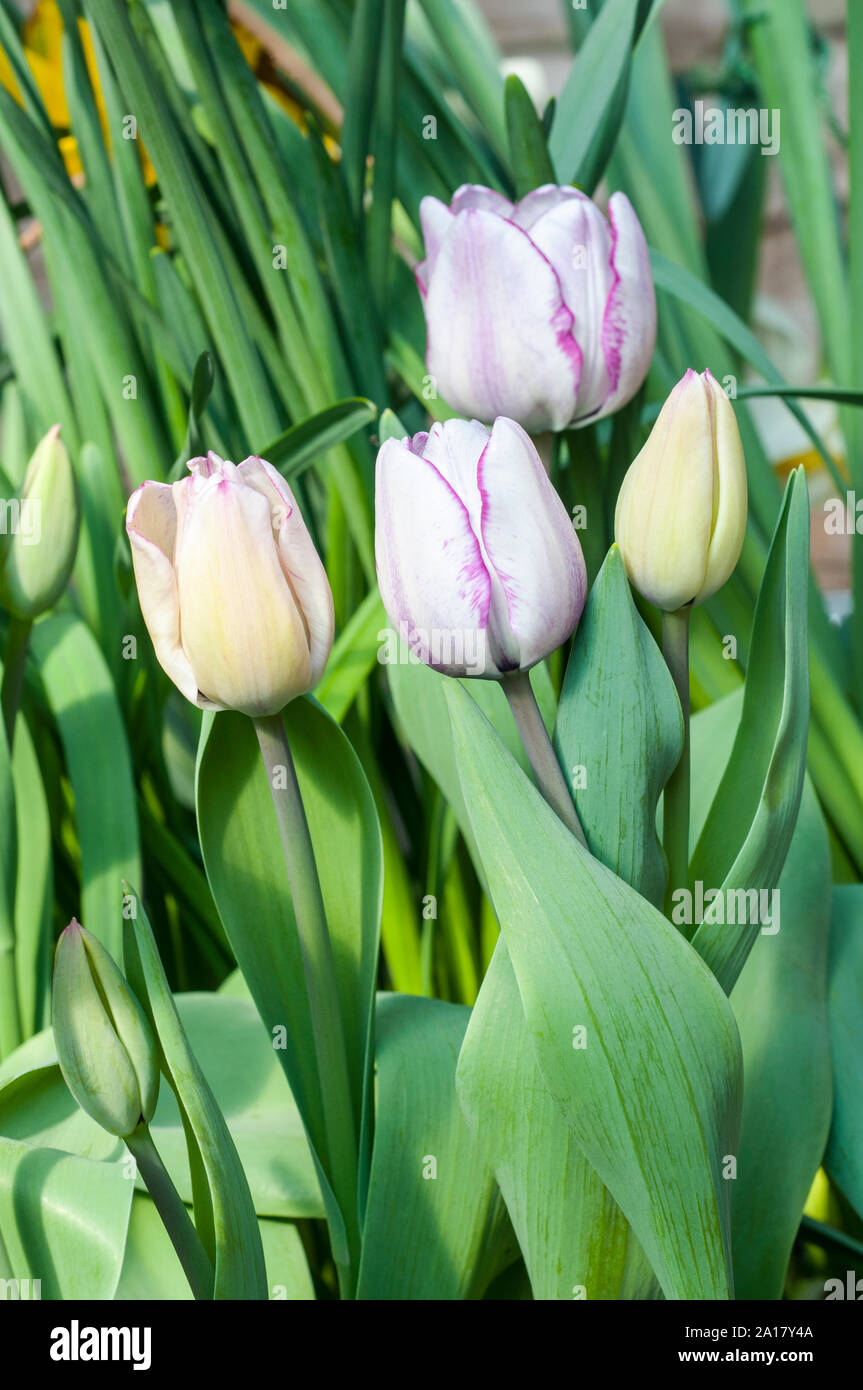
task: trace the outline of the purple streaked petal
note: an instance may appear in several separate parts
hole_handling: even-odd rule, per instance
[[[479,480],[483,501],[481,534],[486,555],[505,597],[508,626],[516,639],[520,669],[527,669],[562,644],[573,631],[581,615],[586,595],[586,572],[580,544],[564,506],[551,483],[529,436],[515,421],[499,417],[479,466]]]
[[[466,674],[458,665],[441,666],[434,659],[434,636],[485,633],[489,614],[490,584],[477,539],[470,526],[468,512],[451,486],[434,465],[413,453],[402,441],[387,440],[379,452],[376,471],[375,546],[379,586],[386,611],[396,627],[423,634],[416,644],[419,656],[451,674]]]
[[[573,316],[563,299],[560,282],[550,262],[519,227],[486,210],[468,210],[458,215],[441,248],[425,302],[428,335],[427,364],[442,396],[459,413],[489,422],[504,412],[534,431],[564,428],[573,417],[581,370],[581,354],[572,333]]]
[[[468,512],[473,530],[478,536],[481,508],[481,500],[477,479],[479,460],[488,442],[490,430],[475,420],[452,419],[443,423],[435,421],[429,432],[422,456],[432,463],[455,491]]]
[[[656,302],[647,244],[641,225],[626,194],[618,192],[609,201],[609,214],[612,230],[611,262],[614,279],[603,318],[602,343],[610,380],[610,392],[600,411],[601,416],[609,414],[630,400],[642,383],[650,366],[656,339]]]
[[[582,371],[579,387],[576,414],[581,417],[595,412],[607,398],[611,385],[601,339],[603,319],[614,278],[611,263],[612,242],[610,229],[600,210],[587,197],[558,202],[540,217],[530,230],[531,239],[555,267],[561,284],[564,300],[574,316],[573,332],[582,353]]]

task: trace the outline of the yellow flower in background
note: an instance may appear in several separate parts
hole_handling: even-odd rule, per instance
[[[55,0],[39,0],[32,14],[25,22],[22,29],[25,54],[52,126],[63,133],[58,136],[58,145],[70,178],[78,184],[83,180],[83,171],[75,135],[69,132],[70,118],[63,80],[62,53],[63,22]],[[106,145],[110,149],[111,142],[94,49],[87,24],[79,20],[78,27],[91,84]],[[0,47],[0,81],[20,103],[21,97],[11,64]],[[148,187],[156,182],[156,174],[143,146],[139,144],[144,176]]]
[[[26,57],[51,123],[58,132],[58,145],[70,178],[80,185],[84,177],[77,141],[70,129],[71,121],[63,83],[62,54],[63,21],[56,0],[38,0],[32,15],[23,23],[22,32]],[[232,29],[246,61],[263,87],[299,126],[304,127],[303,107],[280,85],[278,74],[266,50],[257,38],[236,22]],[[77,23],[106,145],[110,151],[111,142],[94,49],[87,24],[82,20]],[[0,46],[0,82],[18,101],[23,103],[12,67],[4,51]],[[140,140],[139,147],[145,181],[149,188],[157,182],[156,172]],[[162,243],[164,236],[157,227],[157,239]]]

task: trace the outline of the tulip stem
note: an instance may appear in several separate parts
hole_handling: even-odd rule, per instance
[[[680,759],[665,787],[663,797],[663,843],[668,865],[668,877],[666,893],[666,911],[670,905],[673,891],[688,887],[690,810],[690,735],[689,644],[690,608],[684,608],[672,613],[667,612],[662,615],[662,644],[663,654],[677,691],[683,717],[683,745]]]
[[[343,1296],[350,1296],[356,1279],[359,1251],[359,1222],[357,1208],[357,1139],[347,1051],[334,957],[309,828],[282,715],[255,718],[254,722],[274,802],[290,884],[307,989],[324,1121],[325,1134],[314,1139],[344,1219],[348,1243],[349,1265],[336,1260]]]
[[[528,671],[517,671],[504,677],[501,683],[516,722],[520,736],[538,787],[547,802],[567,827],[587,849],[587,843],[569,789],[548,734],[531,685]]]
[[[155,1205],[175,1249],[196,1300],[212,1300],[214,1295],[214,1269],[189,1214],[170,1177],[154,1144],[147,1124],[142,1122],[124,1141],[135,1160],[140,1174]]]
[[[32,619],[20,619],[13,616],[10,620],[4,662],[2,685],[0,689],[0,698],[7,741],[11,754],[15,722],[21,700],[30,634],[32,627]]]

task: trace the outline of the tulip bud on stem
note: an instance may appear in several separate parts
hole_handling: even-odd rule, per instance
[[[185,1205],[179,1195],[155,1147],[147,1124],[142,1122],[124,1141],[129,1151],[135,1159],[138,1169],[172,1242],[196,1300],[212,1300],[214,1287],[214,1270]]]
[[[359,1250],[359,1225],[357,1209],[357,1144],[345,1036],[332,948],[309,828],[281,713],[253,719],[274,802],[290,884],[308,994],[325,1127],[329,1178],[344,1217],[351,1265],[337,1264],[343,1297],[351,1297],[357,1274]]]
[[[674,890],[688,887],[690,802],[690,752],[689,641],[690,607],[673,612],[664,612],[662,616],[663,654],[677,691],[683,716],[683,744],[680,760],[665,787],[663,797],[663,844],[668,864],[668,877],[666,893],[666,909]]]
[[[570,792],[540,713],[527,671],[517,671],[504,677],[501,683],[514,717],[538,787],[545,799],[561,820],[586,849],[587,843]]]

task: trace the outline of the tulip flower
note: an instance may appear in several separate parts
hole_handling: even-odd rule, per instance
[[[327,577],[291,491],[279,473],[265,460],[252,456],[237,466],[212,454],[189,461],[190,476],[173,485],[147,482],[130,498],[126,520],[142,613],[161,665],[183,694],[199,707],[236,710],[254,717],[275,714],[294,698],[314,688],[323,673],[332,644],[334,624],[332,596]]]
[[[625,194],[612,194],[607,219],[587,195],[572,187],[542,186],[515,204],[491,189],[468,185],[458,189],[449,207],[434,197],[425,197],[419,207],[427,256],[415,271],[427,319],[427,368],[444,400],[457,412],[489,422],[501,414],[513,418],[534,434],[591,422],[608,415],[630,400],[642,383],[652,358],[656,329],[655,298],[644,232]]]
[[[615,535],[630,580],[645,598],[667,613],[701,603],[717,591],[730,576],[739,558],[745,533],[747,513],[747,487],[745,461],[735,415],[729,400],[709,371],[699,375],[691,368],[669,395],[649,437],[624,478],[616,506]]]
[[[7,610],[17,619],[28,622],[53,607],[66,587],[74,564],[80,525],[80,505],[77,485],[69,455],[60,438],[60,425],[55,425],[39,443],[29,463],[19,497],[7,504],[7,519],[12,516],[13,526],[3,535],[2,568],[0,575],[0,597]]]
[[[491,431],[475,421],[450,420],[408,440],[389,439],[379,451],[376,474],[376,560],[381,593],[388,614],[423,661],[446,674],[498,678],[509,672],[528,669],[558,647],[574,631],[585,602],[586,572],[578,537],[529,437],[513,420],[499,417]]]
[[[156,1045],[149,1022],[121,972],[100,942],[73,919],[58,941],[55,959],[53,1003],[54,1039],[61,1071],[72,1095],[87,1114],[111,1134],[128,1137],[142,1123],[149,1124],[155,1110],[160,1085]]]

